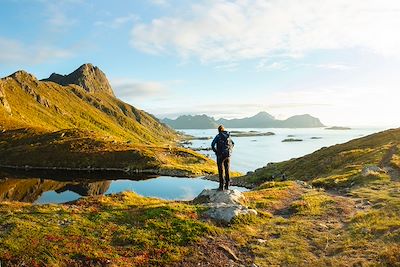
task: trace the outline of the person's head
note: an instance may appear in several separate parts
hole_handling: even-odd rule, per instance
[[[218,131],[219,133],[225,131],[225,129],[223,125],[219,125],[218,127]]]

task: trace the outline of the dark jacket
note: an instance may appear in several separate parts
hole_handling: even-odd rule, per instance
[[[218,142],[221,138],[230,138],[230,133],[226,131],[223,131],[216,135],[211,144],[212,150],[218,155],[220,151],[217,151],[217,146],[216,146]],[[234,143],[232,139],[231,138],[232,148],[234,145]]]

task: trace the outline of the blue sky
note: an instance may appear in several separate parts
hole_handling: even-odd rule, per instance
[[[211,0],[185,1],[161,0],[113,1],[65,0],[56,1],[44,0],[2,0],[0,12],[0,76],[6,76],[22,68],[42,79],[54,72],[66,75],[87,61],[99,67],[107,74],[117,96],[129,103],[154,114],[159,117],[175,117],[181,114],[207,114],[212,116],[229,118],[250,116],[260,111],[266,111],[281,119],[297,114],[308,113],[321,119],[325,124],[336,125],[399,126],[400,44],[400,0],[339,0],[325,1],[309,0],[301,1],[279,0]]]

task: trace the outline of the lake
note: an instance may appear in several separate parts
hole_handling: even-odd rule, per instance
[[[0,172],[0,201],[21,201],[39,204],[54,203],[61,203],[75,200],[83,196],[108,194],[126,191],[132,191],[147,197],[156,197],[169,200],[191,200],[206,188],[218,188],[218,183],[200,178],[181,178],[164,176],[156,177],[145,176],[132,178],[99,175],[86,179],[63,174],[60,179],[58,175],[48,174],[32,175],[26,172],[17,174]],[[357,138],[382,130],[377,128],[362,128],[347,130],[326,130],[322,128],[304,129],[228,129],[230,130],[245,131],[274,132],[276,135],[266,136],[242,137],[233,137],[235,144],[231,162],[232,170],[244,173],[264,166],[269,162],[277,162],[305,155],[323,147],[345,142]],[[198,137],[214,137],[216,133],[215,129],[207,130],[184,130],[185,133]],[[212,140],[192,140],[191,148],[208,148]],[[287,138],[303,139],[301,142],[281,142]],[[213,151],[199,151],[204,154],[215,159]],[[248,189],[237,187],[231,187],[243,191]]]

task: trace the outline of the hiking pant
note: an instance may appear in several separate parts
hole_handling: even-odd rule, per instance
[[[230,158],[228,157],[217,156],[217,162],[219,178],[219,187],[221,188],[229,186],[230,178],[229,174],[230,162]],[[225,176],[224,178],[224,174],[225,172]]]

